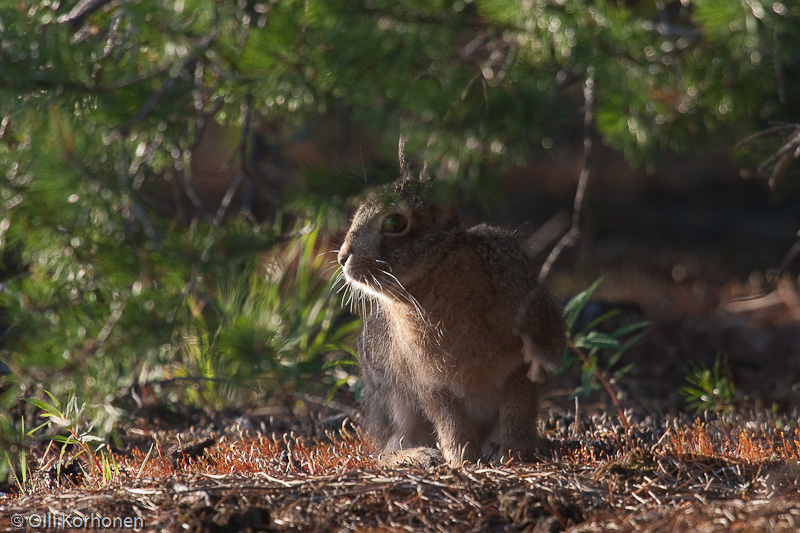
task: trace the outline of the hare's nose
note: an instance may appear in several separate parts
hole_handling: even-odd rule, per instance
[[[348,259],[352,254],[349,246],[343,245],[338,254],[338,263],[343,267],[344,267]]]

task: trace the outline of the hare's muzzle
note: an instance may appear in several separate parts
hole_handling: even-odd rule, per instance
[[[352,252],[350,251],[350,247],[346,245],[343,245],[338,254],[337,259],[339,264],[344,268],[348,259],[352,256]]]

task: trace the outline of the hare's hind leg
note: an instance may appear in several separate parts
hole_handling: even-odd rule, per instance
[[[524,461],[534,461],[539,454],[546,453],[549,447],[547,439],[538,436],[537,423],[539,400],[539,385],[527,379],[527,369],[523,366],[514,372],[506,382],[504,400],[501,407],[499,416],[500,434],[500,446],[498,453],[503,457],[519,457]]]

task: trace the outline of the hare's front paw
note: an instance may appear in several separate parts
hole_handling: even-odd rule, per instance
[[[540,436],[527,442],[522,445],[518,443],[508,444],[499,448],[496,453],[492,455],[491,462],[505,464],[510,461],[535,462],[539,462],[549,457],[553,448],[553,444],[546,438]]]
[[[443,446],[442,451],[445,460],[451,468],[458,468],[464,466],[465,463],[469,463],[476,464],[482,457],[471,444],[461,445],[453,444],[450,446]]]
[[[444,459],[441,453],[436,448],[422,447],[413,448],[389,451],[382,454],[379,459],[379,463],[383,466],[392,468],[405,467],[416,467],[426,469],[435,467],[443,463]]]

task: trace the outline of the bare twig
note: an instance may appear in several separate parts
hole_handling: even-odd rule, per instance
[[[756,140],[771,134],[780,132],[800,129],[800,124],[788,123],[777,123],[775,126],[762,130],[750,135],[744,139],[738,142],[735,146],[737,149],[742,148]]]
[[[143,226],[145,234],[156,246],[159,250],[161,247],[161,238],[154,225],[140,204],[131,197],[129,200],[132,211],[135,217]]]
[[[195,113],[195,130],[192,148],[198,145],[205,129],[206,120],[206,116],[204,112],[204,101],[201,89],[205,67],[204,61],[198,60],[195,66],[194,73],[194,87],[192,91],[193,106]]]
[[[757,169],[758,172],[761,173],[774,164],[775,166],[770,178],[770,188],[774,188],[775,184],[774,181],[776,174],[782,174],[788,163],[800,156],[798,149],[800,146],[800,128],[798,128],[785,144],[771,156],[761,163]]]
[[[200,376],[181,376],[172,378],[157,380],[148,380],[141,383],[144,386],[150,386],[157,385],[163,387],[184,383],[191,383],[200,384],[204,383],[227,384],[231,384],[234,382],[230,379]],[[251,389],[253,387],[243,384],[236,384],[238,387]]]
[[[773,167],[768,184],[770,189],[774,189],[778,181],[786,172],[790,164],[800,157],[800,123],[779,123],[774,126],[755,133],[745,138],[736,145],[737,148],[742,148],[751,143],[766,136],[786,132],[782,146],[760,164],[757,168],[757,173],[763,176],[768,168]],[[729,309],[735,311],[750,310],[772,305],[777,301],[775,297],[768,298],[776,289],[781,278],[791,264],[800,254],[800,230],[797,234],[798,239],[787,252],[776,269],[772,269],[768,275],[767,286],[759,294],[731,300],[724,305]]]
[[[174,323],[175,320],[180,307],[182,306],[185,299],[195,286],[194,282],[190,280],[191,281],[186,282],[180,296],[177,300],[179,304],[173,308],[169,315],[167,319],[167,323],[170,324]]]
[[[594,85],[593,68],[589,67],[584,85],[584,163],[581,171],[573,205],[572,225],[569,230],[556,245],[549,255],[541,269],[538,278],[539,283],[543,283],[557,258],[565,248],[573,246],[580,236],[580,229],[582,210],[592,162],[592,139],[594,92]]]
[[[250,105],[251,97],[248,96],[242,106],[244,116],[240,142],[235,153],[239,155],[240,159],[240,167],[238,172],[231,182],[218,208],[213,221],[214,228],[218,228],[221,223],[234,195],[244,178],[247,166],[246,164],[247,144],[250,133]]]
[[[5,331],[0,334],[0,346],[2,345],[6,338],[12,331],[15,327],[19,325],[20,321],[18,321],[6,327]],[[5,288],[3,283],[0,283],[0,292],[9,290]]]
[[[215,228],[219,227],[231,202],[233,197],[243,180],[245,175],[243,169],[240,169],[231,181],[227,190],[221,202],[213,220],[213,224]]]
[[[100,332],[95,339],[87,339],[83,346],[84,353],[94,353],[104,345],[113,331],[123,314],[128,301],[123,301],[118,303],[117,307],[113,309]]]
[[[160,249],[162,243],[161,238],[152,222],[144,209],[137,200],[135,195],[130,195],[124,198],[124,202],[123,217],[129,221],[138,220],[142,227],[146,236]],[[126,181],[127,176],[119,172],[118,177],[118,182],[122,191],[129,185]]]
[[[800,254],[800,230],[797,234],[798,239],[788,251],[777,268],[769,271],[767,278],[767,284],[765,288],[757,294],[739,298],[735,298],[724,304],[725,309],[734,312],[750,311],[779,304],[784,300],[783,296],[777,292],[779,282],[790,265]]]
[[[775,291],[771,289],[769,291],[763,292],[757,295],[734,299],[724,304],[723,307],[726,310],[734,313],[747,312],[770,307],[781,304],[783,301],[782,297]]]
[[[537,286],[527,294],[519,308],[516,320],[516,330],[519,335],[523,330],[526,316],[528,309],[535,299],[540,295],[547,277],[554,263],[564,249],[573,245],[580,236],[581,215],[592,162],[592,140],[594,97],[594,67],[588,67],[584,86],[584,162],[580,173],[579,180],[573,204],[572,225],[551,251],[546,260],[540,269],[537,280]]]
[[[119,133],[123,136],[127,135],[135,125],[141,121],[154,110],[158,103],[177,83],[186,73],[190,74],[193,82],[198,83],[196,68],[199,59],[193,55],[185,60],[179,67],[175,75],[171,76],[164,80],[159,90],[152,93],[148,99],[128,122],[119,128]],[[197,50],[205,51],[211,44],[216,37],[215,32],[205,36],[196,43]]]
[[[779,124],[773,127],[761,131],[749,136],[736,145],[737,148],[742,148],[756,140],[769,135],[788,131],[787,137],[784,137],[782,146],[766,159],[757,167],[756,172],[760,176],[769,178],[768,184],[771,190],[777,186],[779,180],[785,175],[792,162],[800,157],[800,124],[789,124]],[[767,177],[766,171],[772,166],[772,170]]]
[[[122,316],[123,313],[126,306],[126,302],[121,302],[118,307],[113,310],[101,331],[98,335],[94,345],[95,348],[105,343],[107,339]]]
[[[777,282],[778,279],[784,274],[788,267],[791,263],[800,253],[800,230],[797,234],[798,239],[795,243],[786,254],[776,270],[773,274],[773,282]]]

